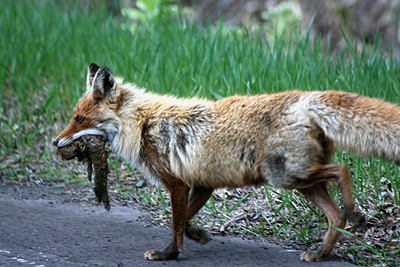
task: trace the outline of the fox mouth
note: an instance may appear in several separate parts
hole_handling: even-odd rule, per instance
[[[65,137],[60,139],[57,136],[53,141],[53,145],[54,145],[58,148],[62,148],[73,143],[73,142],[77,140],[83,136],[89,135],[98,136],[105,138],[106,136],[103,132],[97,129],[88,129],[83,131],[82,131],[75,134],[72,137],[66,138]]]
[[[74,140],[71,138],[67,139],[63,138],[64,139],[58,139],[58,137],[53,140],[53,145],[57,147],[57,149],[59,149],[67,146],[72,144]]]

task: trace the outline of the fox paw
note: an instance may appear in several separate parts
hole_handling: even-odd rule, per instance
[[[345,208],[345,214],[348,219],[352,222],[352,228],[359,231],[364,229],[366,225],[366,221],[364,216],[355,210],[352,212],[348,212]]]
[[[178,258],[179,252],[179,251],[172,252],[167,250],[159,250],[153,249],[153,250],[146,251],[144,255],[145,259],[155,261],[168,260],[172,260]]]
[[[203,229],[188,225],[185,229],[185,233],[187,236],[188,237],[202,244],[204,244],[208,243],[211,239],[208,233],[208,232]]]
[[[353,223],[352,227],[357,231],[360,231],[364,229],[366,225],[366,221],[364,216],[360,214],[356,214],[358,215],[351,219],[352,224]]]
[[[322,257],[318,251],[315,251],[310,250],[303,252],[300,257],[301,262],[302,261],[311,262],[319,262],[327,260],[328,257]]]

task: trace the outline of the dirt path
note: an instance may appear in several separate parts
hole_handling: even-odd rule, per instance
[[[63,197],[65,193],[66,188],[30,187],[7,184],[9,185],[0,185],[0,266],[43,266],[48,267],[69,266],[211,266],[293,266],[350,267],[354,265],[334,259],[323,263],[307,263],[299,261],[299,256],[301,252],[284,248],[274,244],[237,237],[219,236],[212,236],[213,240],[206,245],[201,245],[185,238],[185,250],[180,255],[178,260],[162,262],[151,262],[144,259],[143,254],[147,249],[162,248],[170,243],[171,233],[167,228],[154,227],[148,219],[149,214],[134,207],[112,206],[110,213],[106,212],[102,206],[95,206],[90,203],[66,203]]]

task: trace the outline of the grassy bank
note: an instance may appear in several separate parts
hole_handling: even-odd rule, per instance
[[[297,38],[289,44],[276,37],[274,43],[268,43],[256,33],[248,32],[244,29],[228,30],[223,25],[204,27],[188,24],[177,16],[164,15],[140,24],[133,24],[128,19],[111,17],[103,8],[86,9],[77,4],[57,6],[52,2],[21,1],[5,1],[0,11],[0,65],[2,69],[0,73],[0,174],[2,179],[25,180],[63,179],[74,182],[82,181],[83,168],[71,163],[59,162],[50,143],[52,138],[68,124],[73,107],[85,89],[86,67],[92,62],[109,67],[113,72],[154,92],[183,96],[199,96],[215,99],[234,94],[252,94],[296,89],[309,90],[335,89],[381,98],[394,103],[400,103],[400,66],[371,47],[371,54],[356,54],[350,47],[347,53],[332,55],[317,45],[312,46],[307,37]],[[303,244],[314,244],[327,226],[324,218],[297,193],[276,191],[266,187],[256,189],[222,190],[215,193],[198,219],[212,230],[232,219],[230,231],[262,236],[272,234],[281,238]],[[398,167],[375,159],[360,159],[338,151],[335,161],[346,162],[351,167],[357,204],[368,216],[370,227],[368,232],[357,234],[369,243],[351,243],[355,238],[346,236],[337,253],[362,263],[379,262],[391,265],[399,264],[400,179]],[[164,206],[168,214],[168,196],[160,189],[135,187],[140,178],[120,159],[112,157],[114,186],[124,195],[148,204]],[[331,188],[335,198],[339,200],[337,189]],[[384,238],[376,237],[380,231],[385,231]],[[240,219],[246,214],[246,220]]]

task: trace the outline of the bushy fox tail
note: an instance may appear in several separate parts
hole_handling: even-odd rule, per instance
[[[337,143],[342,149],[354,152],[359,155],[368,157],[372,156],[381,158],[387,161],[394,162],[399,165],[400,161],[400,107],[383,101],[378,99],[365,97],[359,95],[333,91],[327,91],[310,94],[302,99],[308,103],[303,107],[308,106],[308,113],[312,120],[324,131],[326,136]]]

